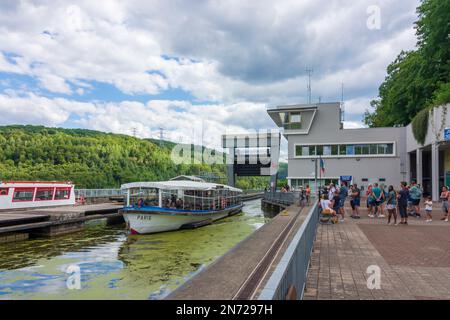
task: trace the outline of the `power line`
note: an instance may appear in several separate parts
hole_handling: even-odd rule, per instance
[[[132,133],[135,138],[137,135],[137,128],[135,127],[132,128]]]
[[[159,141],[160,139],[159,143],[160,147],[164,138],[164,128],[160,127],[159,130],[160,130]]]

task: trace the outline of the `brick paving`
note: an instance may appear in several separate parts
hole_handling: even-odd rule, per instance
[[[411,218],[408,226],[398,225],[399,226],[387,225],[387,219],[369,219],[364,209],[362,209],[362,219],[356,220],[347,217],[344,223],[333,225],[320,225],[318,231],[312,256],[304,298],[305,300],[320,299],[450,299],[450,223],[438,220],[442,213],[437,210],[434,216],[436,220],[428,224],[422,219]],[[371,289],[367,288],[367,278],[371,275],[366,272],[370,265],[378,265],[381,270],[381,289]],[[347,215],[351,212],[351,208],[347,208]]]

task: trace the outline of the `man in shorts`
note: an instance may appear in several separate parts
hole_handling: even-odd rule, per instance
[[[422,195],[422,191],[415,181],[414,181],[409,191],[413,208],[416,216],[418,219],[420,216],[420,203]]]
[[[384,217],[384,216],[381,212],[380,207],[382,203],[382,197],[384,197],[384,194],[381,189],[378,185],[378,183],[375,183],[373,188],[372,189],[372,199],[374,199],[374,206],[375,210],[374,214],[380,218]]]
[[[340,211],[337,213],[340,213],[341,217],[341,221],[339,222],[344,222],[345,218],[345,201],[348,194],[347,182],[345,181],[343,181],[340,188],[338,192],[340,200]]]

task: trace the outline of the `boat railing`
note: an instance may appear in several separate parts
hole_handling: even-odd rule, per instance
[[[76,197],[93,198],[102,198],[107,197],[122,196],[124,195],[124,191],[120,189],[74,189]]]
[[[264,200],[269,202],[286,205],[291,205],[300,200],[300,193],[296,191],[294,192],[282,192],[278,191],[276,192],[266,191],[264,194]]]
[[[221,195],[209,196],[187,195],[185,194],[181,197],[172,197],[172,194],[168,193],[162,193],[162,207],[169,207],[188,210],[217,210],[224,209],[231,206],[239,204],[242,202],[242,195]]]

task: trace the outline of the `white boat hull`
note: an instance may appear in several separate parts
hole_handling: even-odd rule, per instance
[[[132,234],[147,234],[154,233],[177,230],[186,224],[203,222],[204,221],[215,221],[233,214],[239,212],[241,208],[232,208],[232,209],[206,214],[185,214],[149,212],[141,211],[143,212],[123,212],[123,216],[128,228]]]

